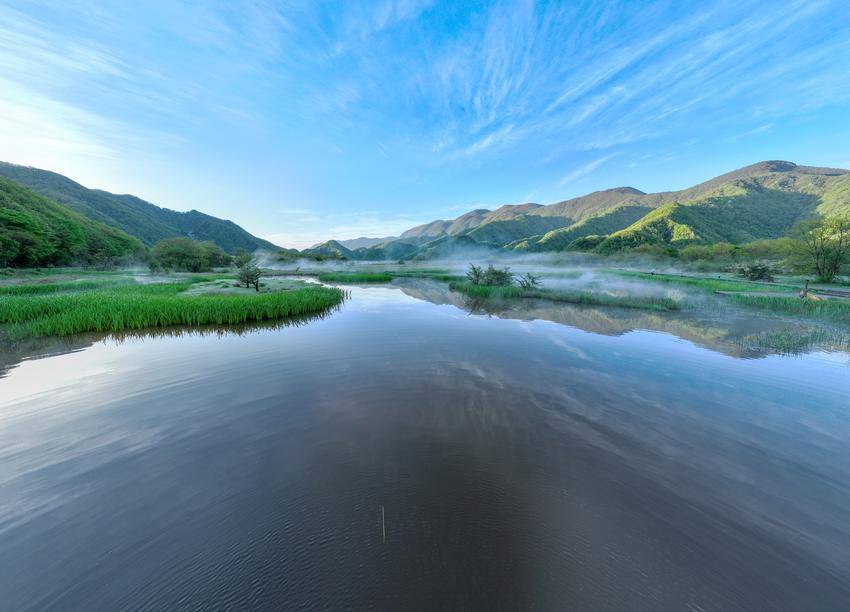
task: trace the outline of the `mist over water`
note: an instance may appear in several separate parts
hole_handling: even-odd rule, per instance
[[[556,304],[535,300],[492,305],[485,311],[437,281],[397,278],[390,286],[348,287],[352,295],[339,310],[294,324],[81,337],[21,347],[0,384],[0,583],[1,609],[331,608],[636,609],[841,609],[850,594],[850,486],[849,353],[817,349],[792,356],[744,348],[741,338],[785,323],[733,309],[699,309],[660,313]],[[613,291],[682,290],[613,278],[598,270],[543,270],[543,286]]]

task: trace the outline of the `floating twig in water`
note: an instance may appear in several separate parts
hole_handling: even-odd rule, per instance
[[[386,541],[385,518],[385,510],[383,504],[382,507],[382,539],[384,544]]]

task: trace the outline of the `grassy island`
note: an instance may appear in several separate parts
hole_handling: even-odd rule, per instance
[[[302,284],[292,285],[284,290],[256,292],[251,290],[224,292],[219,288],[224,284],[234,285],[228,279],[198,276],[171,281],[140,284],[129,278],[86,280],[71,282],[7,285],[0,288],[0,325],[6,326],[9,337],[42,336],[58,336],[91,331],[120,331],[180,325],[238,324],[321,312],[341,303],[345,294],[339,289]],[[219,289],[194,293],[187,291],[205,283]]]
[[[448,285],[451,290],[461,292],[474,298],[485,299],[502,299],[519,298],[542,299],[558,302],[586,305],[609,306],[638,309],[667,311],[680,309],[680,303],[673,299],[664,297],[642,296],[623,296],[584,291],[555,290],[542,288],[527,288],[511,285],[478,285],[467,282],[452,282]]]

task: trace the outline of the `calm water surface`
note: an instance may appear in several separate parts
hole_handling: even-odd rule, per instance
[[[734,341],[735,320],[723,326],[679,315],[643,315],[625,311],[528,304],[523,311],[470,316],[437,283],[412,283],[400,288],[357,288],[339,312],[298,327],[259,328],[240,334],[199,334],[77,340],[41,349],[55,354],[11,365],[0,384],[0,608],[73,610],[254,608],[499,609],[693,609],[847,609],[850,592],[850,354],[826,351],[791,357],[746,354]]]

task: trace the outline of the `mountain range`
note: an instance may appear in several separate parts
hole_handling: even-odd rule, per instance
[[[198,211],[180,212],[162,208],[136,197],[87,188],[62,175],[48,171],[0,162],[0,265],[33,265],[58,264],[138,254],[162,238],[182,236],[211,241],[231,253],[236,249],[277,251],[284,258],[308,257],[356,260],[414,260],[450,257],[458,250],[488,252],[592,251],[605,254],[646,245],[664,248],[678,248],[692,244],[741,243],[782,237],[800,221],[817,216],[850,216],[850,170],[804,166],[785,161],[765,161],[741,168],[683,190],[649,193],[630,187],[616,187],[548,205],[529,203],[503,205],[493,210],[476,208],[454,219],[433,221],[407,230],[397,237],[330,240],[299,252],[281,248],[251,234],[234,223]]]
[[[89,189],[58,173],[4,162],[0,162],[0,176],[19,184],[47,199],[88,219],[118,230],[127,235],[134,237],[149,246],[164,238],[184,236],[202,241],[210,240],[231,254],[238,247],[252,252],[258,249],[279,250],[277,246],[253,235],[231,221],[217,218],[195,210],[180,212],[160,207],[132,195],[121,195],[95,189]],[[25,198],[30,205],[35,200]]]
[[[804,166],[785,161],[763,161],[722,175],[683,190],[649,193],[630,187],[619,187],[600,191],[548,205],[529,203],[500,206],[494,210],[476,209],[450,220],[438,220],[409,229],[396,238],[357,247],[344,241],[332,240],[305,250],[305,255],[335,258],[372,260],[421,259],[439,257],[458,247],[517,252],[537,252],[578,250],[610,253],[643,245],[651,245],[664,248],[723,242],[737,244],[783,236],[798,222],[819,215],[829,216],[850,215],[850,170]]]

